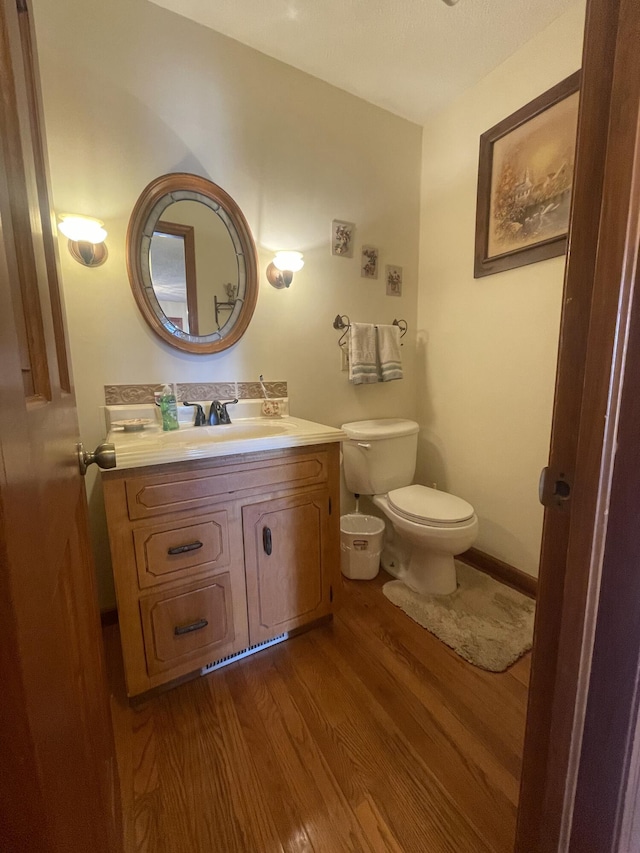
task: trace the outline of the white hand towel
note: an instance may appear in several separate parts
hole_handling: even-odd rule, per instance
[[[373,324],[352,323],[349,333],[349,380],[354,384],[364,384],[375,383],[379,381],[377,361],[376,330]]]
[[[378,356],[381,381],[388,381],[403,378],[400,344],[400,328],[396,325],[377,325],[377,332]]]

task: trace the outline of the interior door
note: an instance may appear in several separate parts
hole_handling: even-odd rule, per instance
[[[90,553],[85,492],[76,457],[77,420],[70,373],[47,186],[46,162],[33,34],[26,0],[0,0],[0,481],[0,679],[3,694],[0,703],[0,850],[78,853],[121,850],[120,805],[94,574]]]
[[[516,847],[517,853],[554,853],[558,850],[613,851],[616,819],[624,793],[625,746],[632,742],[624,717],[634,701],[626,693],[637,689],[637,676],[624,671],[637,651],[637,591],[630,581],[638,576],[637,491],[616,519],[616,466],[634,474],[639,466],[624,443],[624,385],[639,370],[631,332],[638,308],[633,301],[640,241],[640,66],[636,57],[640,34],[640,6],[636,0],[588,0],[575,176],[549,469],[544,496],[546,506]],[[601,712],[594,740],[600,744],[599,765],[585,723],[595,719]],[[613,571],[604,558],[618,549],[615,565],[625,582],[612,583]],[[598,661],[609,675],[608,690],[597,683]],[[608,626],[606,634],[606,592],[612,587]],[[637,418],[632,433],[637,449]],[[591,801],[584,793],[588,778]],[[621,520],[624,536],[614,527]],[[614,652],[614,633],[621,647]]]

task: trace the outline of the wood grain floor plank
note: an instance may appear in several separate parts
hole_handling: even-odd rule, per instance
[[[347,619],[340,617],[334,621],[338,639],[336,646],[341,653],[359,657],[358,671],[368,666],[374,667],[379,676],[386,678],[388,702],[393,704],[400,689],[408,702],[414,702],[424,723],[430,722],[447,734],[465,763],[474,762],[492,788],[502,791],[513,804],[517,803],[519,776],[519,756],[521,751],[526,707],[524,697],[517,722],[520,737],[515,753],[509,753],[509,764],[514,764],[516,772],[510,771],[504,764],[505,748],[501,760],[495,747],[494,736],[495,720],[486,719],[492,735],[488,741],[483,735],[485,723],[478,724],[473,701],[470,702],[472,714],[465,713],[465,704],[451,701],[447,698],[449,691],[440,689],[441,685],[434,677],[431,665],[418,660],[407,662],[406,657],[399,657],[395,641],[390,645],[385,641],[393,635],[382,632],[376,636],[372,628],[372,618],[360,618],[357,613],[350,613]],[[496,696],[490,707],[499,714],[502,681],[496,681],[494,685]],[[459,679],[454,690],[466,693],[467,681]],[[439,654],[452,654],[449,649],[442,647]],[[487,716],[485,703],[481,716]],[[346,632],[344,640],[339,636],[342,631]],[[428,714],[424,715],[419,709],[427,710]],[[493,674],[481,673],[486,678]]]
[[[155,734],[155,716],[153,706],[147,703],[136,708],[132,714],[131,731],[132,736],[131,753],[134,771],[133,783],[135,796],[142,796],[157,790],[159,785],[157,770],[156,743]]]
[[[165,844],[165,838],[160,829],[158,817],[162,810],[160,793],[156,791],[149,794],[142,795],[136,798],[133,819],[134,833],[133,838],[127,838],[126,851],[133,850],[143,853],[170,853],[170,849]]]
[[[294,797],[302,804],[306,830],[316,851],[339,849],[369,853],[371,849],[366,836],[352,812],[318,744],[310,731],[308,722],[293,700],[289,684],[283,679],[277,663],[282,656],[282,648],[267,651],[257,665],[254,677],[262,679],[267,688],[269,708],[261,706],[269,722],[267,731],[271,744],[292,787]]]
[[[448,710],[412,679],[411,689],[405,688],[400,678],[395,678],[393,667],[387,669],[373,654],[367,636],[346,631],[340,621],[334,627],[336,642],[328,645],[325,654],[344,670],[348,666],[354,677],[362,677],[372,697],[389,715],[419,756],[428,756],[428,768],[438,779],[446,780],[446,791],[462,809],[473,815],[473,822],[483,838],[490,839],[502,849],[509,850],[513,844],[513,832],[518,792],[518,782]]]
[[[124,672],[118,628],[113,623],[103,631],[108,681],[111,689],[110,700],[112,722],[116,747],[123,813],[123,830],[125,850],[136,850],[136,836],[134,816],[134,775],[132,755],[133,723],[133,711],[130,707],[126,695],[124,683]]]
[[[210,826],[212,835],[220,842],[223,832],[219,823],[231,824],[235,827],[233,835],[228,838],[223,849],[236,850],[263,850],[267,853],[274,853],[283,849],[265,792],[264,780],[260,778],[242,730],[224,672],[219,672],[217,678],[204,680],[194,686],[197,691],[198,713],[197,729],[207,728],[214,718],[217,722],[215,737],[208,738],[202,747],[202,763],[216,773],[216,789],[215,800],[203,816]],[[203,790],[207,782],[203,778],[202,782]]]
[[[122,790],[127,853],[452,853],[508,853],[512,847],[530,662],[527,656],[504,674],[487,673],[470,666],[384,598],[381,588],[386,578],[381,574],[374,582],[344,582],[341,608],[332,623],[189,683],[130,706],[125,696],[117,625],[105,629],[114,728]]]
[[[269,740],[268,725],[264,699],[260,698],[264,688],[263,679],[252,678],[250,669],[240,664],[227,667],[225,676],[248,747],[260,778],[267,781],[269,795],[268,800],[281,842],[288,853],[310,853],[315,850],[304,825],[305,821],[300,804]]]
[[[404,853],[399,845],[372,798],[368,795],[355,807],[355,813],[374,850],[378,853]]]
[[[228,790],[220,785],[220,775],[217,768],[207,765],[205,749],[213,740],[212,732],[219,730],[216,720],[211,720],[207,738],[200,737],[197,722],[197,705],[194,701],[194,691],[187,686],[182,695],[172,691],[149,701],[154,710],[156,746],[155,750],[159,792],[157,822],[157,835],[163,839],[167,849],[181,853],[198,849],[208,849],[201,842],[211,844],[219,832],[221,839],[238,839],[237,825],[228,818],[217,822],[213,832],[208,824],[201,823],[203,814],[192,807],[194,802],[216,802],[216,796],[224,803],[228,803]],[[214,812],[207,810],[203,816],[210,816]],[[218,735],[216,743],[222,742]]]
[[[531,669],[531,653],[527,653],[514,664],[510,669],[510,674],[520,682],[527,690],[530,681]]]
[[[478,853],[491,850],[464,814],[459,810],[410,744],[401,734],[391,717],[371,699],[360,681],[333,665],[327,654],[329,643],[324,629],[295,638],[279,657],[277,663],[298,706],[305,709],[305,719],[314,721],[312,733],[342,785],[353,795],[355,778],[363,789],[373,796],[395,836],[408,853],[427,849],[436,853]],[[342,714],[341,723],[328,726],[323,720],[329,703]],[[357,713],[361,707],[367,707],[367,715]],[[346,767],[352,778],[345,778]],[[316,704],[315,713],[309,708]]]
[[[376,636],[382,645],[391,648],[395,656],[429,686],[464,724],[471,727],[480,735],[488,749],[515,775],[519,774],[522,745],[523,708],[526,704],[526,688],[508,673],[489,673],[472,666],[385,599],[383,604],[372,606],[371,600],[376,587],[349,586],[347,597],[351,610],[343,617],[357,619]],[[376,585],[382,586],[384,578],[382,571]],[[498,719],[502,725],[494,725]]]
[[[261,850],[265,853],[280,853],[284,849],[276,826],[263,794],[263,785],[256,767],[237,714],[235,703],[228,687],[226,673],[221,673],[223,677],[218,679],[209,681],[206,696],[210,701],[219,720],[224,754],[227,759],[224,763],[229,786],[230,796],[238,824],[246,830],[247,849]],[[219,751],[216,757],[220,758]]]

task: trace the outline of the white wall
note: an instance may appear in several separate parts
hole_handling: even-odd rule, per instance
[[[422,482],[433,483],[471,501],[480,517],[480,532],[477,547],[529,573],[537,575],[543,512],[537,500],[537,480],[548,456],[564,266],[562,257],[475,280],[473,276],[475,218],[479,135],[580,67],[585,4],[581,1],[438,115],[423,130],[418,366],[419,418],[421,425],[419,476]]]
[[[34,0],[54,204],[57,211],[91,214],[106,221],[109,260],[94,271],[77,265],[62,246],[63,281],[82,438],[87,447],[103,438],[98,413],[105,384],[137,382],[255,380],[260,372],[269,380],[288,380],[292,413],[331,424],[398,411],[415,417],[415,341],[418,265],[421,128],[143,0]],[[229,351],[213,357],[188,356],[166,346],[147,328],[133,301],[125,269],[125,236],[128,219],[138,195],[151,179],[170,171],[189,171],[209,178],[229,192],[245,213],[259,248],[261,280],[257,309],[245,337]],[[386,385],[353,388],[342,373],[333,318],[340,312],[362,322],[391,322],[395,316],[407,319],[411,333],[404,348],[406,379]],[[359,256],[350,260],[330,256],[330,221],[335,218],[357,223],[356,250],[364,243],[379,246],[381,270],[387,262],[405,267],[402,298],[386,297],[382,276],[375,282],[359,278]],[[93,474],[87,478],[102,606],[114,603],[101,494]],[[275,249],[303,250],[306,263],[289,290],[277,291],[266,282],[264,271]]]

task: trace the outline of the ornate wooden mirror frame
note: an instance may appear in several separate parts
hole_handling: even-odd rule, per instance
[[[154,332],[166,342],[180,350],[196,354],[206,354],[220,352],[234,345],[244,334],[254,312],[258,289],[257,255],[254,241],[246,219],[235,201],[221,188],[207,179],[189,173],[171,173],[156,178],[143,190],[132,212],[127,233],[127,264],[129,279],[135,300],[144,318]],[[175,202],[191,200],[203,203],[221,218],[229,232],[238,264],[238,291],[232,311],[220,329],[206,335],[192,335],[177,327],[164,313],[154,292],[149,259],[151,240],[166,208]]]

